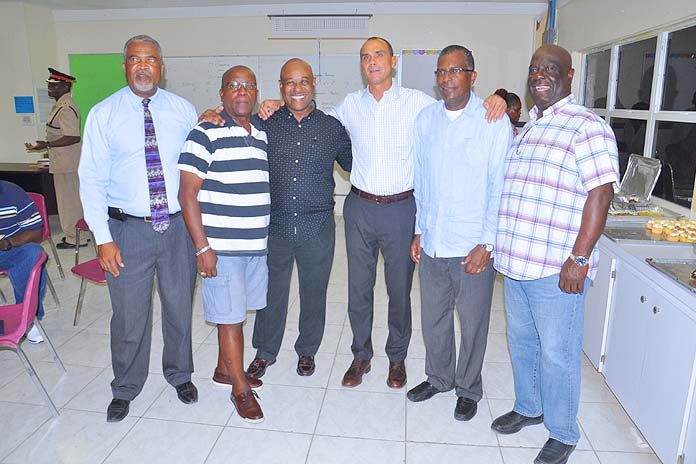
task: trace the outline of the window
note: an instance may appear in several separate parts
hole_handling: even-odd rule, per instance
[[[587,55],[586,60],[586,72],[584,92],[586,106],[593,108],[606,108],[607,104],[607,94],[609,79],[609,73],[611,50],[609,49]]]
[[[619,55],[618,88],[615,109],[621,109],[648,110],[651,96],[657,38],[652,38],[619,47]]]
[[[633,153],[659,159],[662,163],[662,171],[653,195],[687,207],[691,207],[696,173],[696,26],[693,21],[685,26],[656,31],[652,37],[643,35],[639,40],[616,43],[608,49],[592,50],[585,55],[584,81],[582,85],[584,106],[593,108],[607,120],[615,134],[619,151],[619,160],[621,175],[625,172],[629,155]]]

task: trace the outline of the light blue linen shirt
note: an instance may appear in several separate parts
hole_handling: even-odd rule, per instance
[[[416,117],[421,110],[435,101],[432,97],[418,90],[400,87],[393,83],[378,102],[367,88],[348,94],[338,106],[330,110],[326,113],[335,117],[343,124],[350,136],[352,145],[353,161],[350,177],[351,184],[361,190],[377,195],[392,195],[413,189],[413,148],[414,144],[413,129]]]
[[[97,245],[113,241],[108,226],[108,207],[120,208],[127,214],[141,217],[150,216],[150,200],[144,148],[144,112],[141,97],[134,94],[129,87],[124,87],[94,106],[88,115],[84,129],[82,150],[78,171],[80,182],[80,194],[85,220],[94,234]],[[187,136],[197,122],[197,115],[194,106],[187,100],[159,88],[150,99],[149,108],[152,115],[159,151],[164,173],[169,212],[173,214],[181,210],[178,198],[179,182],[178,159]]]
[[[429,257],[464,257],[478,244],[495,243],[499,203],[504,179],[505,158],[512,142],[512,131],[510,122],[507,116],[492,124],[486,121],[483,101],[472,92],[464,111],[453,121],[448,118],[443,100],[426,107],[418,116],[415,125],[415,161],[414,194],[417,206],[415,233],[421,235],[420,245]]]

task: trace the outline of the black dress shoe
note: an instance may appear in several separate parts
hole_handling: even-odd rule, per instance
[[[454,412],[454,418],[459,421],[467,421],[471,419],[476,415],[477,411],[477,402],[473,399],[462,397],[458,397],[458,398]]]
[[[114,398],[109,405],[107,409],[107,422],[120,422],[128,415],[129,411],[129,400],[117,399]]]
[[[535,417],[530,417],[522,415],[514,411],[510,411],[494,420],[491,426],[492,429],[497,432],[503,434],[512,434],[517,432],[527,426],[539,424],[543,422],[543,414]]]
[[[536,464],[566,464],[570,455],[576,447],[575,445],[568,445],[554,439],[549,438],[533,462]]]
[[[427,400],[431,398],[435,395],[442,392],[433,386],[433,385],[426,381],[425,381],[408,391],[406,396],[410,401],[415,402],[419,402]]]
[[[311,376],[315,371],[315,365],[314,356],[300,356],[298,362],[296,371],[298,375],[303,376]]]
[[[182,384],[175,386],[176,391],[178,397],[181,402],[185,404],[189,404],[197,402],[198,398],[198,393],[197,389],[194,384],[190,381],[189,381]]]
[[[63,237],[62,241],[57,244],[56,243],[56,248],[59,249],[73,249],[77,246],[76,245],[69,242],[64,238]],[[87,243],[80,245],[80,247],[86,247]]]

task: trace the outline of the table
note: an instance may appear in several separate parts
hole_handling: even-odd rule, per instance
[[[49,172],[49,167],[30,163],[0,163],[0,180],[8,181],[17,184],[26,191],[40,193],[45,197],[47,211],[49,215],[58,213],[56,199],[55,189],[53,181],[53,176]]]

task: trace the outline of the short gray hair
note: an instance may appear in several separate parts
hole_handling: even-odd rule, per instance
[[[140,34],[142,35],[137,35],[132,37],[125,43],[123,51],[124,62],[128,61],[127,60],[127,50],[130,44],[137,42],[146,42],[152,44],[157,48],[160,59],[162,59],[162,52],[161,47],[157,40],[148,35]]]

